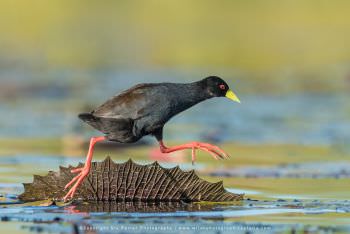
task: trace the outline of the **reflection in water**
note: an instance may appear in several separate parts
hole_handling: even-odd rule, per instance
[[[350,212],[350,201],[328,202],[301,200],[296,201],[276,200],[272,201],[246,200],[238,204],[168,203],[97,202],[87,203],[81,202],[61,207],[53,205],[47,207],[35,206],[31,203],[20,205],[11,205],[4,209],[0,209],[0,219],[5,223],[16,221],[22,223],[21,227],[27,230],[55,233],[83,233],[87,231],[95,231],[99,233],[122,233],[133,231],[137,233],[164,233],[165,228],[169,233],[178,233],[181,228],[189,233],[196,233],[207,230],[213,233],[220,231],[224,233],[234,233],[238,230],[251,231],[258,233],[265,231],[269,233],[276,233],[293,230],[302,231],[312,230],[316,232],[324,230],[330,230],[331,225],[337,224],[337,228],[333,228],[332,232],[348,232],[350,228],[346,214]],[[323,223],[323,225],[302,224],[306,214],[310,222]],[[334,219],[324,222],[336,214],[343,215],[343,219]],[[293,217],[294,223],[289,223],[284,221]],[[249,222],[242,222],[250,217],[255,217]]]
[[[208,211],[212,209],[212,206],[202,204],[198,203],[172,202],[114,202],[103,201],[99,202],[83,202],[73,203],[72,206],[68,206],[73,213],[88,212],[139,212],[172,212],[191,211],[189,212],[198,211]]]

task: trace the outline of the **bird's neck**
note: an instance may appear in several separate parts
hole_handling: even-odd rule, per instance
[[[186,109],[194,105],[212,97],[203,87],[203,85],[199,82],[193,82],[195,83],[190,83],[181,85],[181,89],[179,95],[177,95],[177,103],[181,105],[183,107],[182,108]]]
[[[201,81],[197,81],[199,82],[195,82],[187,84],[185,90],[186,90],[185,95],[186,93],[185,97],[186,97],[194,104],[196,104],[207,99],[212,98],[212,96],[207,91]]]

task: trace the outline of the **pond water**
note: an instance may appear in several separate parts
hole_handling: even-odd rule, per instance
[[[9,99],[4,98],[0,106],[0,223],[3,233],[47,232],[52,233],[124,233],[130,231],[137,233],[196,233],[200,232],[217,233],[262,233],[309,232],[341,233],[350,232],[350,170],[350,104],[348,95],[329,93],[319,94],[245,95],[236,90],[242,101],[241,105],[222,99],[214,99],[198,105],[171,120],[165,130],[165,139],[171,143],[192,140],[202,140],[220,143],[233,157],[228,161],[214,161],[204,153],[200,153],[198,163],[193,166],[188,159],[161,163],[164,167],[172,167],[179,163],[183,170],[195,169],[201,177],[213,182],[223,179],[225,188],[232,192],[245,193],[245,200],[237,204],[185,203],[136,204],[132,203],[96,203],[52,204],[46,200],[33,203],[21,203],[16,197],[24,191],[21,183],[31,182],[33,174],[45,175],[49,170],[57,170],[59,165],[75,165],[84,160],[86,148],[81,142],[71,149],[75,142],[66,144],[65,138],[79,140],[84,135],[86,139],[98,133],[77,120],[77,113],[90,110],[110,96],[136,83],[142,82],[141,77],[149,82],[170,81],[178,78],[178,74],[152,76],[153,73],[139,74],[94,74],[101,78],[72,81],[69,74],[44,84],[40,81],[27,81],[19,78],[17,82],[19,91],[14,99],[9,92]],[[152,161],[149,155],[153,145],[114,150],[110,148],[99,149],[94,160],[101,160],[108,154],[118,152],[113,158],[119,162],[124,162],[130,157],[141,164]],[[6,85],[1,88],[6,92]]]
[[[254,186],[248,183],[249,179],[242,168],[236,170],[230,177],[218,177],[210,172],[206,172],[204,164],[198,165],[198,173],[203,177],[214,181],[223,178],[227,190],[236,193],[245,193],[245,198],[243,202],[229,203],[151,203],[81,202],[65,204],[61,202],[53,203],[49,201],[41,201],[29,203],[21,203],[16,196],[24,191],[21,182],[32,182],[32,174],[46,175],[47,170],[57,170],[59,165],[77,164],[80,158],[76,158],[51,155],[22,155],[20,156],[0,157],[0,177],[4,182],[0,184],[0,217],[2,230],[13,233],[31,232],[68,233],[82,233],[86,232],[109,233],[124,233],[130,231],[138,233],[164,233],[164,231],[171,233],[196,233],[200,232],[215,233],[247,233],[281,233],[293,231],[339,233],[350,232],[350,200],[346,200],[350,194],[347,188],[350,179],[330,177],[325,178],[327,167],[319,172],[322,177],[318,179],[311,179],[314,189],[310,191],[306,191],[303,186],[297,184],[310,183],[308,175],[297,178],[288,178],[288,183],[277,182],[284,179],[283,175],[277,178],[272,176],[267,177],[264,173],[257,172],[254,179],[259,186]],[[338,184],[339,188],[334,188],[329,198],[326,194],[329,189],[324,187],[327,183]],[[316,174],[319,166],[311,167],[309,163],[301,164]],[[182,163],[181,168],[185,170],[191,167],[191,163]],[[163,167],[171,167],[175,164],[162,162]],[[278,186],[279,192],[274,191]],[[126,159],[117,159],[121,162]]]

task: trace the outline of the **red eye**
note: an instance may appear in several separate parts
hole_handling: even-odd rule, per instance
[[[219,87],[221,90],[225,90],[226,88],[224,84],[220,84],[222,85],[219,85]]]

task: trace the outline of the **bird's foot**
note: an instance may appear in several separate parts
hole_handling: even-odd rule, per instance
[[[192,165],[196,159],[196,151],[197,149],[205,151],[211,154],[215,159],[219,159],[219,158],[223,159],[231,157],[227,154],[227,153],[218,147],[214,145],[208,144],[210,143],[197,142],[193,142],[177,146],[170,147],[166,147],[161,140],[160,142],[159,140],[160,145],[160,149],[162,153],[170,153],[176,151],[187,149],[192,149]]]
[[[218,160],[219,158],[224,159],[226,159],[230,157],[228,154],[217,146],[209,144],[210,143],[196,142],[192,142],[188,144],[191,145],[192,151],[192,165],[196,159],[196,151],[197,149],[205,151],[209,153],[213,156],[214,159]]]
[[[65,202],[69,199],[72,199],[76,191],[79,186],[83,181],[85,177],[89,174],[90,170],[90,168],[83,166],[85,167],[78,168],[71,170],[71,173],[80,173],[72,179],[65,187],[64,189],[66,189],[72,185],[74,182],[74,184],[72,187],[63,198]]]

